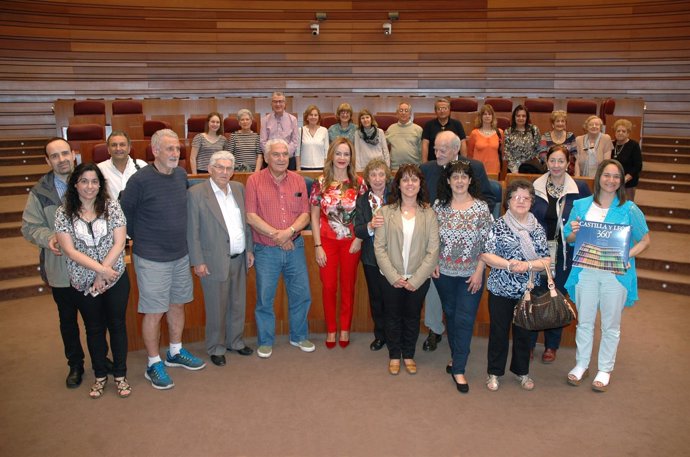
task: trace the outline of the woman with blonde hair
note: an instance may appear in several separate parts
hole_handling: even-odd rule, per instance
[[[350,142],[354,144],[355,138],[356,124],[353,123],[353,109],[349,103],[344,102],[339,105],[336,112],[336,115],[339,122],[333,125],[328,128],[329,141],[333,142],[336,138],[343,137],[347,138]]]
[[[567,173],[573,177],[575,170],[576,152],[575,137],[574,133],[566,130],[567,124],[567,115],[566,111],[560,110],[556,110],[551,113],[550,117],[552,130],[544,133],[541,137],[539,145],[539,157],[541,162],[545,164],[547,160],[547,154],[551,147],[555,145],[562,145],[567,148],[570,159],[570,163],[568,164]]]
[[[497,121],[492,105],[485,104],[480,109],[475,119],[474,124],[475,127],[467,139],[467,153],[468,157],[482,162],[488,174],[500,174],[501,166],[503,131],[497,127]]]
[[[352,144],[347,138],[339,137],[330,145],[324,167],[324,173],[312,184],[310,197],[312,234],[315,247],[315,255],[322,283],[322,294],[327,333],[326,346],[330,349],[335,348],[337,327],[336,310],[336,296],[339,278],[341,293],[340,320],[340,332],[339,345],[344,348],[348,346],[353,309],[356,276],[362,240],[354,236],[353,224],[357,197],[367,191],[362,179],[355,174],[354,167],[355,156]]]
[[[368,109],[364,108],[358,114],[359,126],[355,134],[355,140],[354,145],[357,152],[356,171],[359,172],[363,171],[369,161],[374,158],[382,158],[390,168],[390,157],[387,142],[383,130],[379,128],[377,123],[374,117]]]
[[[613,146],[610,136],[602,132],[602,121],[597,115],[592,115],[587,118],[583,125],[584,130],[588,132],[576,138],[577,157],[576,162],[575,176],[593,177],[599,165],[603,160],[611,158]]]

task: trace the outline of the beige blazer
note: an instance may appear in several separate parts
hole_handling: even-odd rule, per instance
[[[408,273],[413,275],[407,280],[413,287],[418,288],[428,279],[438,263],[439,253],[439,232],[436,214],[431,207],[417,209],[412,242],[408,262]],[[381,209],[385,224],[375,230],[374,250],[379,268],[390,284],[393,284],[404,275],[404,266],[402,254],[403,247],[402,215],[398,205],[387,205]]]
[[[588,155],[584,148],[584,139],[587,134],[576,137],[576,147],[577,151],[576,162],[576,169],[577,173],[576,176],[587,176]],[[613,144],[611,138],[608,134],[602,134],[596,150],[597,164],[600,164],[603,160],[611,158],[611,153],[613,148]]]

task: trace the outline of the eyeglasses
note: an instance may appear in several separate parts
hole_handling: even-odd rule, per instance
[[[409,113],[410,111],[410,109],[402,109],[402,108],[397,111],[400,113]]]
[[[220,165],[214,164],[213,166],[217,171],[222,172],[230,173],[234,171],[234,167],[225,167]]]
[[[518,195],[514,195],[510,198],[514,201],[518,203],[529,202],[533,201],[531,196]]]

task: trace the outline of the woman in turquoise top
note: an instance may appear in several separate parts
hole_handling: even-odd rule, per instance
[[[564,228],[564,233],[569,243],[574,243],[582,220],[601,222],[631,226],[631,243],[628,267],[624,275],[616,275],[611,272],[573,266],[565,286],[570,296],[575,298],[578,314],[578,323],[576,333],[576,365],[569,373],[567,379],[569,384],[576,386],[588,375],[588,367],[592,353],[595,320],[598,308],[601,314],[601,339],[598,357],[598,372],[592,384],[593,390],[603,392],[607,390],[610,378],[610,374],[613,370],[620,336],[620,323],[624,307],[633,305],[638,298],[637,281],[634,258],[646,249],[650,243],[649,231],[643,212],[632,202],[627,200],[623,180],[625,175],[622,165],[616,160],[608,159],[602,161],[598,167],[594,180],[594,192],[592,196],[575,201],[568,222]]]

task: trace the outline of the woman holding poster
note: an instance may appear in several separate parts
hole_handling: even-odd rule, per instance
[[[566,289],[575,300],[578,311],[578,323],[576,333],[576,366],[568,373],[567,382],[576,387],[589,373],[588,368],[592,352],[594,327],[598,308],[601,313],[601,328],[602,333],[598,357],[598,372],[592,384],[592,389],[599,392],[605,392],[608,387],[610,375],[613,370],[620,336],[620,323],[624,307],[633,305],[638,298],[637,289],[637,281],[634,258],[646,249],[650,243],[649,231],[643,212],[632,202],[627,200],[623,180],[625,175],[622,165],[616,160],[607,159],[602,161],[598,167],[594,180],[594,192],[592,196],[575,201],[568,222],[565,227],[565,235],[568,243],[574,243],[580,228],[580,221],[589,221],[625,225],[629,225],[632,232],[627,270],[621,275],[592,268],[573,267],[566,283]]]

